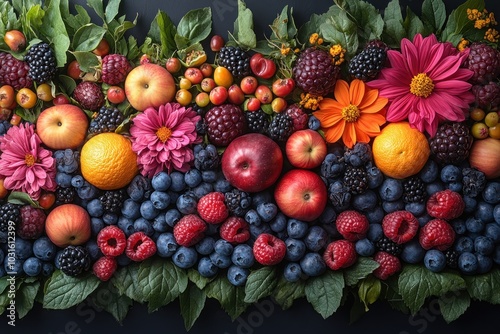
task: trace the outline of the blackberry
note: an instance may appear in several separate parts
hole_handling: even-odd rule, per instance
[[[3,204],[0,207],[0,231],[2,232],[6,232],[8,228],[9,224],[9,221],[14,222],[15,225],[18,225],[21,221],[20,209],[20,205],[15,204],[8,202]]]
[[[242,191],[238,189],[234,189],[231,191],[225,193],[225,202],[228,209],[231,214],[239,217],[243,217],[250,208],[252,203],[252,199],[250,195],[246,192]]]
[[[121,209],[123,203],[127,197],[126,189],[119,189],[121,190],[105,191],[99,198],[99,199],[103,205],[105,212],[114,213],[120,213]]]
[[[242,78],[251,74],[250,63],[250,57],[247,52],[246,52],[239,47],[227,46],[223,46],[220,50],[217,57],[216,64],[225,67],[232,73],[233,77],[238,78]]]
[[[59,258],[59,267],[63,273],[69,276],[75,277],[90,269],[91,259],[88,251],[85,247],[81,246],[73,246],[71,245],[64,248]]]
[[[56,204],[66,204],[71,203],[74,201],[76,193],[75,189],[73,187],[69,187],[65,188],[66,187],[57,186],[55,193],[56,197]]]
[[[380,46],[375,43],[369,44],[358,54],[353,57],[349,63],[348,68],[348,73],[354,78],[359,79],[364,81],[368,81],[374,79],[378,75],[380,71],[384,66],[386,62],[387,58],[387,46],[382,43]]]
[[[398,256],[402,251],[403,247],[395,242],[391,240],[387,237],[386,236],[382,236],[375,244],[375,245],[380,251],[384,251],[391,254],[395,256]]]
[[[254,111],[249,111],[245,112],[245,116],[247,123],[248,131],[253,133],[257,133],[266,134],[270,123],[269,116],[262,110],[261,109]]]
[[[367,143],[356,142],[352,149],[346,148],[344,154],[344,158],[345,162],[355,167],[359,167],[363,166],[372,160],[372,155],[371,146]]]
[[[31,78],[28,73],[29,73],[30,67],[25,61],[18,60],[9,53],[4,52],[0,52],[0,86],[6,85],[10,85],[16,90],[27,87],[31,87],[33,83]]]
[[[73,91],[73,98],[80,104],[82,108],[87,109],[93,111],[97,111],[100,107],[104,105],[105,98],[100,86],[97,83],[88,81],[82,81],[77,85]]]
[[[354,167],[348,164],[344,174],[344,183],[351,193],[355,195],[364,193],[368,187],[368,181],[367,174],[364,168]]]
[[[305,129],[308,127],[308,121],[309,119],[308,114],[305,113],[304,109],[297,104],[291,104],[286,108],[285,113],[292,118],[293,121],[294,131]]]
[[[195,146],[194,150],[195,154],[194,161],[195,168],[201,171],[214,170],[218,168],[220,164],[220,157],[217,148],[212,144],[208,144],[204,146],[200,144]]]
[[[478,84],[472,87],[472,92],[475,96],[475,101],[478,107],[489,110],[495,110],[500,104],[500,85],[495,82],[490,82],[482,86]]]
[[[99,111],[94,114],[89,126],[89,133],[93,134],[97,134],[107,132],[114,132],[123,121],[125,118],[121,111],[115,107],[110,107],[102,106]]]
[[[500,73],[500,62],[499,51],[485,43],[481,42],[474,42],[470,45],[468,58],[464,61],[464,66],[474,72],[473,76],[468,80],[474,84],[486,84],[495,80]]]
[[[196,132],[201,135],[205,135],[206,134],[207,126],[205,122],[204,118],[203,118],[207,110],[206,108],[198,106],[196,103],[192,103],[190,106],[197,114],[201,116],[201,118],[196,124]]]
[[[297,87],[301,88],[304,92],[319,96],[323,96],[332,92],[340,71],[339,67],[334,65],[332,56],[326,51],[312,47],[309,47],[301,52],[293,67],[293,76],[296,82]]]
[[[210,142],[217,146],[227,146],[232,140],[246,132],[246,121],[245,116],[240,107],[232,104],[222,104],[224,105],[215,106],[208,110],[204,118],[207,128],[207,134]]]
[[[424,183],[418,176],[413,176],[403,180],[403,201],[406,203],[421,203],[425,200],[426,196],[426,188]]]
[[[474,198],[481,194],[484,189],[487,181],[484,173],[476,169],[468,167],[462,168],[462,180],[463,188],[462,186],[463,195]]]
[[[102,67],[101,78],[104,83],[111,85],[116,85],[124,82],[126,77],[128,73],[132,68],[127,59],[124,55],[118,54],[108,54],[102,58]]]
[[[450,249],[449,249],[444,252],[444,253],[446,257],[446,264],[449,268],[456,269],[458,266],[458,262],[459,254],[456,250]]]
[[[443,123],[438,129],[434,137],[429,142],[432,154],[436,157],[437,161],[442,164],[459,164],[469,156],[470,149],[472,145],[473,139],[468,126],[462,122],[453,122],[449,123]]]
[[[49,44],[44,42],[40,42],[40,43],[33,45],[28,51],[24,58],[24,60],[29,64],[29,70],[28,74],[30,78],[38,84],[41,84],[52,80],[56,73],[57,66],[55,54]]]
[[[320,175],[327,179],[332,179],[338,177],[344,173],[345,167],[344,159],[339,157],[333,153],[328,153],[322,163],[320,169]]]
[[[268,129],[268,133],[269,137],[278,142],[283,142],[287,140],[289,136],[293,133],[294,130],[293,119],[285,113],[277,113],[272,119],[269,125]]]

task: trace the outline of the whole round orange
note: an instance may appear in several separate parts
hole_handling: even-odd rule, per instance
[[[80,155],[80,161],[82,176],[90,183],[100,189],[105,190],[114,190],[127,186],[138,172],[137,161],[137,154],[132,150],[131,141],[122,135],[115,133],[101,133],[89,139],[83,146]]]
[[[417,174],[423,167],[429,158],[430,152],[430,148],[426,136],[421,132],[411,127],[408,122],[397,122],[390,123],[382,129],[380,134],[374,139],[372,147],[373,157],[375,165],[387,176],[398,179],[402,179]]]

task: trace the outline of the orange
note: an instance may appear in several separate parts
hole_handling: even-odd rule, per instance
[[[82,148],[80,158],[81,171],[84,178],[90,183],[100,189],[105,190],[114,190],[127,186],[138,172],[137,161],[137,155],[132,149],[131,141],[122,135],[115,133],[101,133],[89,139]]]
[[[429,158],[430,152],[430,148],[426,136],[421,132],[411,127],[408,122],[397,122],[390,123],[382,129],[380,134],[374,139],[372,149],[374,162],[384,175],[398,179],[402,179],[417,174],[423,167]]]
[[[213,76],[215,83],[219,86],[225,86],[223,87],[228,88],[232,85],[233,81],[233,77],[230,71],[226,68],[222,66],[217,66],[214,71]]]

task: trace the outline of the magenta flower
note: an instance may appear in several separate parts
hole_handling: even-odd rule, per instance
[[[394,50],[389,50],[387,55],[391,66],[382,70],[378,79],[368,82],[368,86],[379,89],[380,96],[387,97],[390,103],[386,115],[387,121],[392,122],[402,121],[407,119],[412,126],[423,132],[427,132],[432,138],[435,134],[439,123],[446,120],[459,122],[465,120],[465,112],[474,98],[471,92],[471,84],[466,81],[474,74],[471,70],[460,67],[469,54],[469,49],[459,52],[450,42],[440,43],[434,34],[424,38],[419,33],[413,38],[413,43],[407,39],[401,40],[401,52]]]
[[[0,175],[4,177],[4,185],[6,189],[28,193],[35,201],[39,198],[42,190],[51,191],[55,191],[57,185],[55,181],[56,171],[56,162],[52,155],[52,152],[46,149],[41,146],[41,140],[34,130],[34,125],[23,124],[11,127],[3,137],[0,137],[0,149],[2,153],[0,157]]]
[[[196,124],[201,118],[193,109],[184,107],[177,103],[168,103],[161,106],[157,110],[152,107],[148,108],[142,113],[134,118],[130,130],[133,151],[138,155],[138,164],[142,175],[152,177],[160,171],[167,170],[169,174],[173,169],[183,172],[189,171],[190,164],[194,159],[194,154],[191,148],[191,144],[199,143],[203,139],[196,133]]]

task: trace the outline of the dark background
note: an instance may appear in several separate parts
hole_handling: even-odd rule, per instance
[[[291,309],[284,311],[277,305],[268,300],[264,300],[252,306],[233,322],[215,300],[207,299],[206,305],[201,315],[189,333],[245,334],[260,333],[392,333],[396,334],[423,333],[470,333],[478,330],[483,330],[488,323],[493,324],[497,322],[495,318],[500,312],[500,306],[474,302],[462,317],[449,324],[444,321],[434,301],[429,302],[422,311],[413,317],[394,310],[386,302],[378,302],[358,321],[351,323],[349,306],[341,307],[334,315],[325,320],[304,300],[296,301]],[[5,314],[0,318],[0,333],[42,333],[46,334],[113,333],[167,332],[172,333],[184,333],[185,329],[177,301],[149,315],[145,306],[135,303],[121,326],[108,312],[95,310],[85,303],[71,309],[58,311],[42,309],[39,303],[23,320],[17,320],[15,328],[8,326]],[[181,1],[143,0],[122,0],[122,11],[131,22],[138,13],[138,24],[129,32],[142,42],[149,28],[149,24],[160,9],[168,14],[176,25],[188,10],[209,6],[213,9],[213,34],[219,34],[226,38],[228,31],[233,31],[233,25],[237,12],[237,0],[185,0]],[[264,1],[246,0],[247,7],[253,11],[255,30],[258,39],[262,38],[264,33],[269,35],[268,26],[287,3],[292,9],[297,26],[308,20],[312,13],[323,13],[334,2],[330,0],[270,0]],[[497,21],[500,17],[500,6],[498,0],[486,0],[486,5],[489,10],[497,13]],[[409,6],[418,14],[422,1],[400,0],[401,6]],[[444,0],[449,10],[461,4],[463,0]],[[389,0],[374,0],[370,2],[380,9],[384,9]],[[74,0],[71,2],[85,6],[86,0]]]

